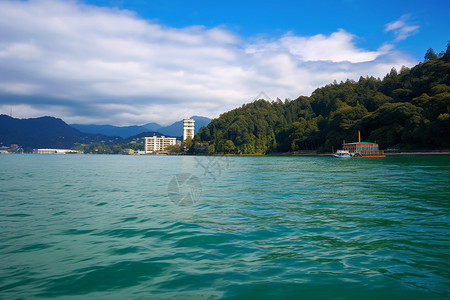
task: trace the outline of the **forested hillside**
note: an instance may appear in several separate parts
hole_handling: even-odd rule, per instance
[[[302,96],[294,100],[268,102],[264,100],[259,100],[223,114],[201,129],[194,139],[194,149],[208,148],[208,153],[230,153],[253,154],[305,150],[329,151],[340,147],[343,140],[354,142],[357,138],[357,131],[360,130],[364,140],[377,141],[382,149],[392,146],[398,146],[405,150],[412,149],[450,149],[450,44],[446,51],[437,56],[430,48],[425,56],[425,61],[410,69],[404,67],[398,71],[394,69],[382,79],[371,77],[362,77],[356,82],[352,80],[328,85],[314,91],[310,97]]]

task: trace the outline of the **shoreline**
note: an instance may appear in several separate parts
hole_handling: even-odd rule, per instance
[[[450,155],[450,151],[429,151],[431,152],[423,151],[418,151],[416,152],[407,152],[389,153],[384,152],[386,156],[448,156]]]
[[[445,151],[422,151],[400,152],[385,152],[386,157],[391,156],[450,156],[450,151],[443,150]],[[297,153],[293,152],[286,152],[284,153],[275,153],[265,154],[270,156],[271,155],[275,156],[279,155],[284,156],[331,156],[334,154],[330,152],[326,153],[306,152],[301,152]]]
[[[262,156],[324,156],[331,156],[334,154],[330,152],[324,153],[319,153],[312,151],[308,152],[284,152],[261,154],[215,154],[209,155],[201,154],[203,155],[187,154],[150,154],[141,155],[133,154],[139,156],[156,156],[161,155],[178,156],[182,155],[193,156]],[[391,156],[450,156],[450,151],[414,151],[410,152],[385,152],[386,157]],[[103,154],[83,153],[79,153],[75,154],[69,153],[75,155],[125,155],[123,154]],[[64,155],[61,153],[50,153],[48,154],[37,154],[39,155]],[[37,153],[0,153],[3,154],[35,154]]]

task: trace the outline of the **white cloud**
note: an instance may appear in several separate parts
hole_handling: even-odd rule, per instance
[[[395,51],[393,45],[386,44],[373,51],[358,48],[355,43],[356,36],[342,29],[329,35],[300,36],[290,33],[273,40],[245,40],[222,27],[210,28],[195,26],[178,29],[160,25],[141,19],[131,12],[91,6],[72,1],[44,0],[0,1],[0,109],[0,113],[8,114],[11,106],[17,116],[32,117],[43,115],[54,115],[68,122],[126,125],[153,122],[167,124],[187,116],[200,115],[214,117],[251,100],[263,90],[272,98],[295,98],[301,95],[308,95],[316,88],[336,80],[357,79],[362,75],[384,76],[392,67],[411,66],[414,62],[403,54]],[[406,26],[394,23],[389,30],[400,30]]]
[[[303,61],[320,61],[320,60],[336,62],[347,61],[354,63],[373,61],[381,54],[374,51],[366,51],[355,47],[352,43],[354,36],[341,29],[337,32],[333,33],[329,36],[325,36],[321,34],[314,36],[305,38],[305,37],[286,36],[281,39],[281,45],[285,47],[288,51]]]
[[[414,34],[419,30],[419,26],[415,25],[411,25],[407,24],[407,23],[409,16],[407,15],[403,15],[399,20],[389,23],[385,25],[385,32],[393,31],[396,37],[395,41],[400,41],[405,39]]]

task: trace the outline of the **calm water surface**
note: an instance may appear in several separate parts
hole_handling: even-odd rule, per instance
[[[450,297],[450,157],[397,157],[341,160],[330,157],[197,157],[66,155],[0,155],[0,299],[40,298],[99,299],[378,299],[445,299]]]

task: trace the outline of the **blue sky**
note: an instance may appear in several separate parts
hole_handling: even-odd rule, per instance
[[[420,28],[406,40],[398,43],[397,48],[405,51],[419,61],[423,60],[424,53],[430,47],[438,51],[445,50],[447,41],[450,37],[450,1],[394,1],[341,0],[313,1],[300,1],[286,0],[270,1],[240,0],[216,1],[198,0],[194,1],[178,0],[127,1],[109,0],[86,1],[96,5],[130,10],[135,12],[141,17],[161,24],[180,28],[195,25],[202,25],[208,27],[222,26],[244,37],[251,38],[256,36],[277,37],[289,32],[304,36],[310,36],[318,34],[330,34],[341,28],[358,36],[357,45],[363,48],[375,50],[381,43],[395,39],[393,32],[384,32],[385,25],[404,16],[410,24]]]
[[[422,60],[426,50],[431,47],[437,52],[445,50],[450,34],[450,1],[364,1],[360,0],[324,1],[247,1],[155,0],[151,1],[87,0],[32,0],[26,1],[0,0],[0,113],[9,114],[12,108],[15,117],[33,117],[48,115],[59,117],[70,123],[128,125],[158,122],[164,125],[188,116],[197,115],[212,117],[252,101],[262,91],[271,98],[294,99],[302,95],[308,96],[316,88],[337,80],[357,79],[361,76],[383,77],[392,67],[413,66]]]

